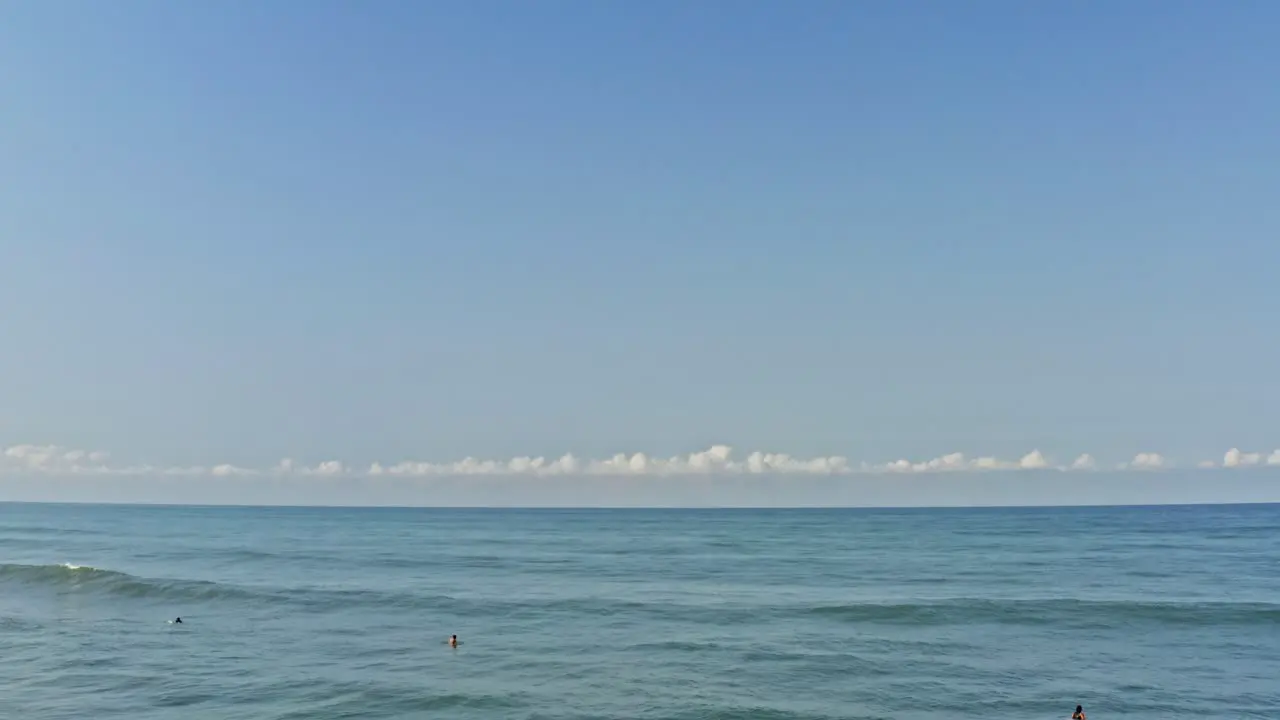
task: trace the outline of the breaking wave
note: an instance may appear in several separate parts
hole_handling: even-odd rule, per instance
[[[0,564],[0,588],[12,584],[63,593],[94,593],[140,600],[159,600],[190,603],[197,602],[235,601],[278,603],[315,610],[343,607],[375,605],[392,608],[433,606],[438,607],[454,600],[445,596],[427,596],[405,592],[387,592],[364,589],[338,589],[247,586],[203,580],[142,577],[114,570],[64,563],[52,565]]]
[[[1189,626],[1280,625],[1280,603],[1051,599],[1005,599],[957,598],[929,601],[858,603],[831,605],[688,605],[602,596],[549,598],[541,600],[464,599],[441,595],[425,595],[408,589],[397,591],[349,588],[247,586],[204,580],[142,577],[119,571],[67,563],[50,565],[0,564],[0,588],[12,584],[62,593],[97,593],[133,599],[184,602],[241,601],[280,604],[320,611],[357,606],[378,607],[386,610],[443,609],[496,613],[512,618],[565,614],[584,616],[626,615],[691,620],[714,623],[745,622],[766,614],[778,619],[808,618],[832,622],[888,625],[929,626],[989,624],[1036,626],[1054,625],[1098,629],[1149,623]]]
[[[252,597],[255,593],[250,590],[209,581],[154,579],[140,577],[117,571],[68,563],[49,565],[0,564],[0,585],[12,583],[49,588],[58,591],[100,592],[134,598],[155,598],[197,600]]]

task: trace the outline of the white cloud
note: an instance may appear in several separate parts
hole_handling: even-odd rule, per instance
[[[733,473],[762,474],[768,473],[789,474],[841,474],[850,472],[849,461],[843,456],[820,457],[808,459],[798,458],[782,453],[751,452],[742,461],[734,460],[732,448],[726,445],[715,445],[707,450],[691,454],[685,457],[656,458],[640,453],[630,455],[618,454],[607,460],[586,462],[585,467],[587,473],[601,475],[675,475]]]
[[[841,474],[850,472],[849,460],[843,456],[830,456],[806,460],[794,458],[787,454],[771,453],[762,453],[757,451],[750,454],[747,459],[747,471],[753,473],[796,473]]]
[[[868,467],[872,471],[903,473],[938,472],[981,469],[988,459],[984,457],[969,461],[963,453],[955,452],[928,460],[914,462],[906,459],[902,459],[882,465]]]
[[[106,465],[109,454],[102,451],[89,451],[53,445],[22,444],[0,449],[0,473],[23,474],[72,475],[168,476],[183,477],[204,476],[225,477],[296,473],[306,475],[331,475],[347,473],[347,467],[337,461],[329,461],[313,467],[299,467],[287,458],[269,471],[224,463],[207,466],[159,466],[147,464]]]
[[[213,467],[209,472],[214,476],[220,477],[258,474],[255,470],[239,467],[229,464],[221,464]]]
[[[976,458],[971,463],[973,469],[982,470],[993,470],[1008,469],[1014,466],[1013,464],[994,457],[985,456]]]
[[[368,470],[373,475],[433,476],[442,475],[657,475],[755,474],[768,473],[793,474],[843,474],[851,471],[846,457],[837,456],[802,459],[779,453],[752,452],[741,461],[734,459],[732,448],[725,445],[717,445],[689,455],[666,458],[652,457],[640,452],[630,454],[620,453],[603,460],[581,460],[572,454],[566,454],[552,461],[544,457],[518,457],[505,461],[468,458],[453,463],[403,462],[389,466],[375,462]]]
[[[1097,465],[1096,461],[1092,455],[1085,453],[1077,457],[1072,463],[1069,469],[1086,471],[1096,469]]]
[[[861,469],[866,472],[917,473],[978,471],[1011,470],[1025,470],[1046,469],[1050,467],[1048,459],[1038,450],[1034,450],[1015,461],[1008,461],[989,456],[968,459],[963,453],[955,452],[925,461],[912,461],[904,459],[881,465],[863,465]]]
[[[1152,470],[1163,469],[1171,466],[1164,457],[1158,453],[1138,453],[1130,462],[1122,466],[1122,468],[1144,470]]]
[[[102,463],[109,457],[106,452],[72,449],[54,445],[40,445],[25,444],[7,447],[0,458],[0,469],[33,472],[76,474],[103,470]]]
[[[297,471],[305,475],[332,476],[342,475],[348,472],[346,466],[341,462],[336,460],[324,461],[312,468],[303,468]]]
[[[1228,468],[1247,467],[1261,464],[1263,460],[1261,453],[1243,453],[1237,448],[1233,448],[1225,453],[1221,466]]]
[[[1048,461],[1039,450],[1034,450],[1019,460],[1019,467],[1022,469],[1043,469],[1049,467]]]
[[[252,468],[229,463],[196,466],[108,465],[108,453],[55,446],[26,444],[0,449],[0,473],[63,475],[141,475],[224,478],[258,476],[290,476],[335,477],[362,475],[389,477],[476,476],[690,476],[713,475],[802,475],[889,474],[1034,470],[1090,471],[1099,468],[1094,456],[1083,453],[1068,465],[1055,465],[1038,448],[1013,461],[990,456],[968,457],[959,451],[920,461],[904,459],[882,464],[867,463],[851,464],[847,457],[836,455],[804,458],[782,453],[756,451],[741,455],[725,444],[681,456],[663,457],[642,453],[619,453],[604,459],[586,459],[567,453],[557,458],[522,456],[504,460],[468,458],[450,462],[404,461],[391,464],[376,462],[361,470],[335,458],[309,467],[288,457],[271,466]],[[1231,468],[1265,465],[1280,466],[1280,449],[1268,456],[1232,449],[1225,454],[1220,467]],[[1160,453],[1145,452],[1116,467],[1123,470],[1163,470],[1174,466]],[[1219,467],[1215,462],[1203,462],[1198,467]]]
[[[425,476],[474,475],[548,475],[571,474],[578,472],[581,464],[572,454],[567,454],[556,460],[550,461],[543,457],[517,457],[506,461],[479,460],[469,456],[460,461],[440,463],[421,461],[405,461],[388,466],[375,462],[369,467],[368,474],[378,476],[382,475],[420,477]]]

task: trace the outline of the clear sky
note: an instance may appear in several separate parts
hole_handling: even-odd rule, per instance
[[[101,471],[120,484],[126,470],[225,466],[265,471],[277,464],[333,475],[424,460],[438,476],[467,456],[499,463],[518,456],[591,459],[686,456],[724,442],[742,464],[753,450],[817,459],[839,456],[852,468],[965,454],[940,465],[966,469],[979,457],[1060,466],[1087,452],[1099,466],[1221,464],[1232,447],[1263,466],[1280,443],[1280,5],[1269,0],[1082,3],[781,1],[538,2],[72,1],[0,4],[0,446],[12,473]]]

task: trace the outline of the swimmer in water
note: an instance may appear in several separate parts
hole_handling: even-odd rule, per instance
[[[1081,705],[1077,705],[1077,706],[1071,717],[1074,720],[1086,720],[1086,717]]]
[[[457,647],[458,643],[457,634],[452,634],[449,640],[448,643],[451,647]]]
[[[184,621],[180,618],[182,617],[177,617],[173,622],[176,624],[182,624],[183,622]]]

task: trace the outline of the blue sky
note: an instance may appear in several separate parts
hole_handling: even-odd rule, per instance
[[[714,445],[876,463],[962,454],[1017,459],[1035,448],[1062,464],[1087,451],[1107,466],[1149,451],[1188,465],[1236,447],[1265,454],[1280,446],[1280,285],[1280,90],[1279,5],[1260,1],[1033,4],[1014,2],[272,2],[9,3],[0,12],[0,447],[28,444],[107,450],[122,464],[266,467],[283,457],[352,463],[628,453],[687,454]]]

